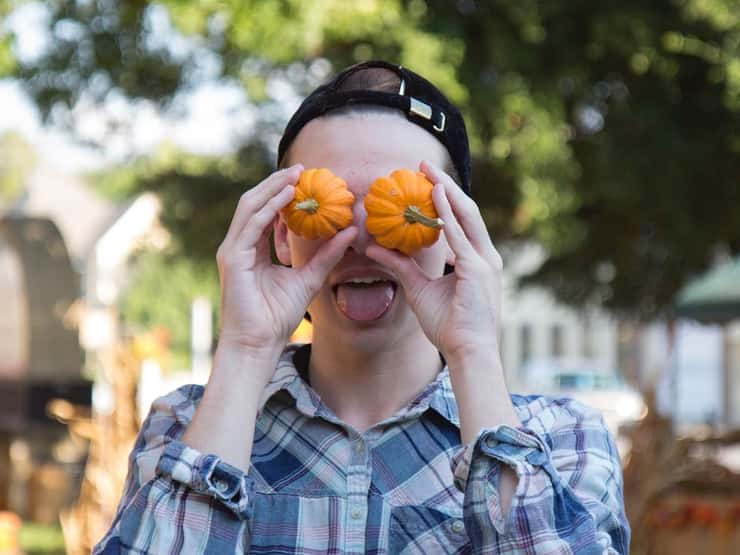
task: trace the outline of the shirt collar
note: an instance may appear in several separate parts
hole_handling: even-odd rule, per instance
[[[279,358],[275,373],[263,391],[260,402],[259,415],[263,412],[265,406],[275,395],[284,390],[294,399],[299,410],[309,416],[315,416],[319,409],[321,404],[318,394],[312,389],[301,375],[296,363],[300,366],[300,362],[310,350],[310,344],[288,344]]]
[[[286,392],[295,400],[296,408],[308,416],[312,417],[328,411],[317,394],[308,384],[308,359],[310,355],[310,344],[289,344],[284,350],[278,362],[275,373],[263,392],[260,402],[259,414],[261,414],[269,400],[282,391]],[[435,411],[455,426],[459,428],[459,415],[446,363],[435,379],[431,382],[406,406],[397,412],[390,420],[396,420],[418,416],[428,409]]]

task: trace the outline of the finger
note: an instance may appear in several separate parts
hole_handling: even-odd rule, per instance
[[[234,241],[241,233],[245,225],[252,217],[257,212],[280,191],[289,185],[294,185],[297,181],[303,168],[302,164],[298,164],[273,173],[257,185],[246,192],[241,196],[233,217],[224,242]]]
[[[423,270],[413,258],[405,256],[398,252],[388,249],[376,244],[368,246],[365,252],[366,256],[378,262],[387,268],[391,269],[400,282],[406,293],[407,298],[411,300],[417,298],[418,294],[432,278]]]
[[[272,261],[271,255],[272,251],[272,244],[271,237],[274,230],[274,222],[280,217],[276,215],[272,222],[266,226],[256,244],[257,254],[258,259],[264,260],[269,258]]]
[[[291,202],[295,193],[295,188],[291,185],[285,185],[283,189],[278,192],[257,212],[253,214],[245,224],[238,238],[238,247],[247,249],[254,247],[260,242],[264,242],[269,235],[269,231],[275,218],[280,210]]]
[[[433,183],[443,183],[448,201],[457,217],[465,234],[479,254],[485,256],[487,250],[494,248],[484,220],[477,205],[454,181],[449,175],[430,162],[424,161],[419,168],[432,179]]]
[[[432,195],[436,210],[445,223],[443,234],[444,233],[448,243],[453,252],[458,263],[468,260],[472,260],[480,257],[466,236],[446,196],[444,183],[439,182],[434,187]]]
[[[352,225],[340,231],[319,248],[308,263],[296,271],[309,288],[311,295],[315,294],[321,287],[327,278],[328,274],[337,264],[344,255],[347,249],[360,231],[356,226]]]

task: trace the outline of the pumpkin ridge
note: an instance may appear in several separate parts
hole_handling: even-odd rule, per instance
[[[399,227],[399,225],[403,225],[403,222],[399,223],[398,219],[389,217],[390,218],[379,218],[370,223],[368,220],[367,227],[370,232],[375,235],[382,235],[386,233],[390,232]]]
[[[402,215],[405,208],[401,205],[384,198],[380,197],[381,198],[373,198],[373,211],[378,214],[398,215]]]
[[[408,197],[417,197],[416,193],[419,188],[419,180],[418,175],[410,170],[401,169],[403,170],[397,170],[398,176],[397,180],[400,185],[402,190],[405,195],[407,200],[412,200]]]
[[[345,189],[338,187],[337,188],[329,191],[326,191],[323,195],[323,201],[327,203],[353,203],[355,197]]]
[[[306,217],[303,222],[303,226],[306,230],[307,238],[311,239],[315,239],[318,237],[317,232],[317,217]]]
[[[332,236],[352,222],[352,214],[351,207],[354,201],[354,195],[348,190],[346,182],[326,168],[309,168],[302,172],[297,183],[293,199],[290,204],[281,211],[286,219],[287,225],[294,233],[308,239],[315,239],[321,237],[327,238]]]
[[[440,229],[443,223],[439,218],[431,197],[433,186],[423,173],[405,169],[398,169],[389,176],[377,178],[372,184],[364,202],[367,213],[366,227],[369,233],[375,236],[378,244],[391,249],[397,249],[405,254],[410,255],[422,248],[430,245],[439,239]]]

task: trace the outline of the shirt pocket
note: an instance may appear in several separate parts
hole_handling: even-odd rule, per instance
[[[341,552],[340,540],[343,532],[342,518],[344,501],[339,497],[325,496],[313,497],[282,493],[256,493],[255,504],[251,528],[251,540],[249,553],[261,554],[288,553],[336,553]]]
[[[393,555],[411,555],[415,554],[424,555],[431,553],[464,554],[472,553],[471,543],[465,531],[462,516],[449,514],[437,509],[421,505],[393,506],[391,513],[389,531],[389,553]]]

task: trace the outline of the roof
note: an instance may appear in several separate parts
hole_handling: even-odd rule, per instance
[[[86,184],[82,177],[66,174],[49,166],[41,164],[31,173],[27,181],[27,190],[23,196],[13,207],[13,213],[34,216],[44,216],[54,221],[60,230],[71,258],[76,265],[85,260],[96,241],[123,212],[128,204],[116,203],[101,196]]]
[[[679,316],[696,319],[703,322],[724,323],[736,319],[740,319],[740,256],[730,261],[716,267],[690,283],[679,292],[676,303],[676,311]]]

